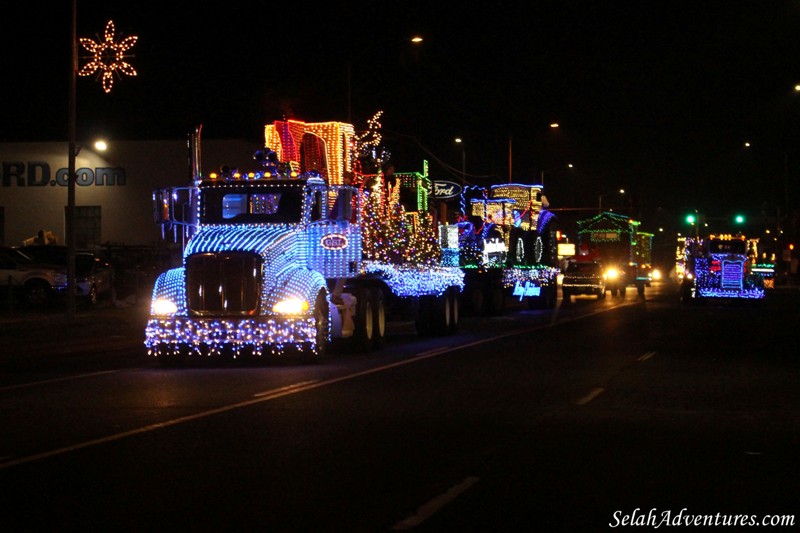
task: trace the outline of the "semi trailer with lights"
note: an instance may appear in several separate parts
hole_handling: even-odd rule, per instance
[[[420,334],[448,334],[458,326],[458,298],[464,279],[461,269],[441,265],[442,254],[425,203],[428,186],[420,175],[401,181],[379,173],[364,174],[358,155],[364,153],[352,125],[337,122],[311,123],[289,120],[266,125],[265,148],[255,154],[260,168],[252,173],[226,168],[219,174],[203,175],[199,167],[199,134],[193,143],[194,182],[182,192],[170,187],[154,193],[156,220],[166,227],[181,226],[181,236],[189,234],[182,256],[182,264],[161,274],[156,280],[146,332],[145,347],[164,364],[175,364],[187,358],[221,355],[237,358],[275,354],[295,354],[312,361],[326,357],[330,341],[348,338],[355,350],[372,351],[384,345],[387,320],[395,316],[414,321]],[[181,193],[188,201],[190,215],[178,221],[187,204],[178,205]]]
[[[624,297],[627,287],[634,286],[639,294],[643,295],[646,287],[651,285],[653,270],[651,260],[652,240],[653,234],[639,230],[641,222],[625,215],[609,212],[603,212],[591,218],[578,221],[578,255],[576,259],[601,262],[604,268],[606,289],[614,296],[618,294]]]
[[[697,236],[684,239],[682,244],[681,271],[681,302],[686,303],[703,303],[707,301],[737,300],[759,302],[765,297],[765,277],[757,262],[757,239],[749,239],[740,234],[712,234],[705,238]]]
[[[463,269],[465,276],[465,286],[462,295],[466,308],[477,314],[496,314],[501,312],[507,299],[524,300],[529,308],[553,308],[556,302],[558,269],[556,217],[547,209],[548,205],[540,185],[507,183],[485,187],[471,186],[462,191],[462,215],[457,223],[441,226],[443,251],[456,250],[449,260]]]

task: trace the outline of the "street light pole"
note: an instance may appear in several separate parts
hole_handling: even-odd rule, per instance
[[[465,155],[465,149],[464,144],[461,138],[455,138],[455,142],[461,146],[462,158],[462,163],[461,182],[462,190],[464,189],[466,181],[465,160],[466,160]]]
[[[75,201],[77,144],[76,139],[76,79],[78,68],[77,45],[77,13],[76,0],[72,0],[71,7],[71,57],[69,81],[68,130],[68,174],[67,179],[68,185],[67,206],[65,216],[67,255],[67,317],[69,321],[74,321],[76,312],[75,289],[76,282],[75,244]]]
[[[347,62],[347,119],[348,123],[352,124],[352,65],[356,62],[369,50],[381,43],[392,41],[392,38],[386,38],[380,40],[371,42],[357,54]],[[423,37],[416,35],[410,38],[410,42],[416,45],[423,42]]]

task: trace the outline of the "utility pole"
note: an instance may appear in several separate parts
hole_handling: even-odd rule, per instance
[[[77,43],[77,26],[76,22],[77,14],[76,0],[71,1],[71,29],[70,36],[71,56],[69,80],[68,129],[68,189],[67,206],[65,216],[67,255],[67,317],[70,322],[74,321],[76,313],[75,288],[76,283],[75,244],[75,202],[77,144],[76,139],[76,79],[78,68]]]

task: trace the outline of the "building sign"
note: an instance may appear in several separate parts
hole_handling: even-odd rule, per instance
[[[29,187],[68,186],[68,168],[61,168],[54,171],[47,162],[39,161],[3,161],[0,165],[0,186],[5,187]],[[126,174],[124,168],[114,167],[98,167],[93,169],[84,167],[76,169],[76,186],[126,186]]]
[[[436,199],[440,200],[453,198],[460,195],[462,188],[458,183],[447,181],[434,181],[433,183],[434,187],[433,194]]]

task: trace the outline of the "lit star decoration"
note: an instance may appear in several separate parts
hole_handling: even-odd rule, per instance
[[[135,77],[137,73],[132,65],[125,61],[127,51],[133,47],[138,40],[138,36],[127,37],[119,42],[115,42],[115,29],[113,21],[109,20],[106,26],[103,41],[98,41],[86,38],[80,38],[79,41],[83,48],[92,54],[92,59],[78,72],[78,76],[87,76],[97,73],[100,78],[104,92],[109,93],[113,85],[114,75],[124,74]]]

